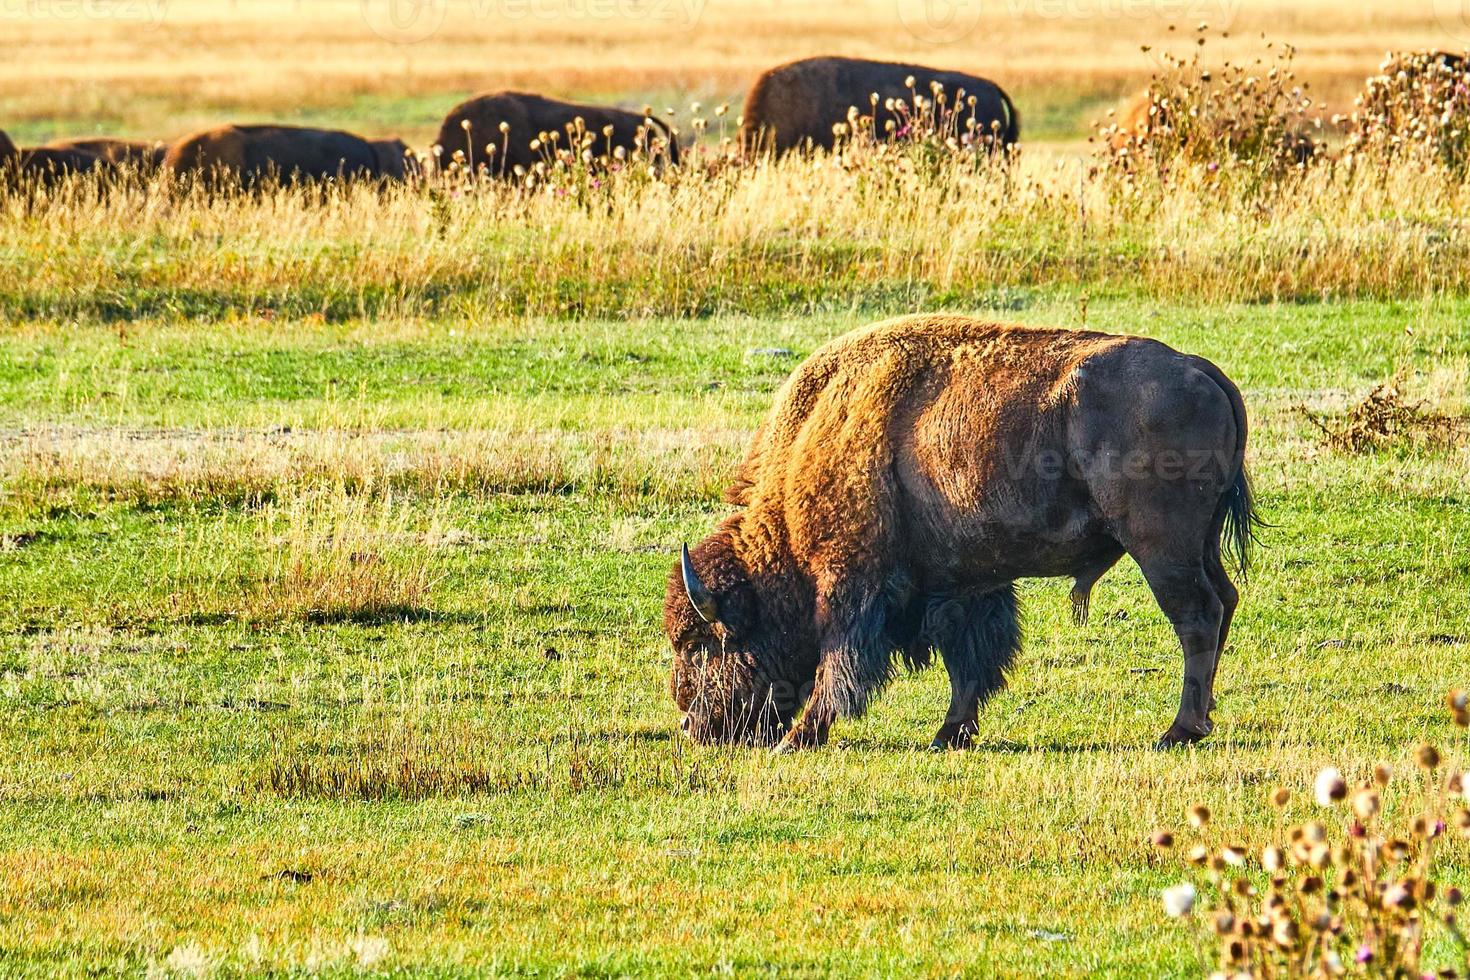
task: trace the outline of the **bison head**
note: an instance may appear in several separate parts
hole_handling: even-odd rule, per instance
[[[417,158],[403,141],[399,139],[370,140],[378,175],[393,180],[411,179],[419,175],[419,166]]]
[[[769,744],[778,741],[797,713],[812,680],[798,681],[802,659],[786,646],[794,632],[778,628],[784,616],[764,603],[726,537],[718,534],[697,547],[693,556],[686,546],[668,581],[665,606],[665,629],[675,654],[669,688],[683,716],[682,728],[695,742]]]

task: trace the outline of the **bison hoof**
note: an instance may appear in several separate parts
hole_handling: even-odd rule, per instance
[[[963,723],[946,725],[939,730],[930,745],[930,751],[937,752],[968,749],[972,747],[977,730],[977,725],[971,721]]]
[[[1178,746],[1194,744],[1200,742],[1210,734],[1213,726],[1207,722],[1203,732],[1192,730],[1176,723],[1160,738],[1155,747],[1158,750],[1168,750]]]
[[[805,730],[799,727],[789,732],[771,751],[775,754],[786,754],[823,747],[827,740],[826,732]]]

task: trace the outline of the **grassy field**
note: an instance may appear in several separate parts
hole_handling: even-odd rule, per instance
[[[407,0],[103,0],[88,5],[60,0],[18,0],[0,7],[7,44],[0,70],[0,127],[25,140],[102,131],[165,139],[224,120],[287,120],[398,134],[421,146],[431,140],[448,108],[471,93],[509,86],[550,94],[683,108],[691,99],[735,104],[760,70],[820,52],[900,59],[973,71],[994,78],[1016,96],[1030,139],[1074,140],[1122,96],[1140,87],[1154,69],[1174,26],[1186,31],[1202,21],[1231,34],[1220,50],[1237,57],[1255,57],[1261,33],[1299,46],[1301,73],[1335,109],[1344,110],[1389,49],[1430,46],[1462,48],[1470,41],[1470,23],[1448,3],[1386,2],[1352,8],[1320,0],[1161,0],[1155,3],[1126,0],[1008,0],[957,4],[952,28],[942,26],[944,9],[919,0],[862,0],[837,6],[818,0],[536,0],[445,0],[421,6]]]
[[[292,119],[428,140],[446,107],[471,91],[505,85],[678,108],[687,134],[755,75],[770,63],[823,50],[980,69],[1018,93],[1028,141],[1006,167],[914,147],[739,168],[711,156],[669,174],[554,172],[533,187],[435,185],[214,197],[151,183],[75,184],[0,205],[0,975],[1202,975],[1215,961],[1159,903],[1185,863],[1149,842],[1199,802],[1216,812],[1206,840],[1259,850],[1288,824],[1321,815],[1309,787],[1324,764],[1362,781],[1380,759],[1398,768],[1385,817],[1400,827],[1416,813],[1415,744],[1429,738],[1466,766],[1470,742],[1444,718],[1443,694],[1470,681],[1470,170],[1410,157],[1276,170],[1247,160],[1118,169],[1080,151],[1088,124],[1210,21],[1209,58],[1270,59],[1261,31],[1299,46],[1298,67],[1331,109],[1346,106],[1388,46],[1462,47],[1470,29],[1408,2],[1349,9],[1319,1],[1122,5],[985,4],[974,29],[937,44],[915,4],[683,3],[608,19],[584,4],[510,17],[511,0],[445,4],[443,24],[410,44],[377,1],[69,5],[1,3],[0,126],[23,142],[93,130],[164,137],[223,119]],[[679,736],[660,608],[676,550],[726,514],[722,488],[782,379],[825,340],[883,316],[931,308],[1152,336],[1215,361],[1241,386],[1252,416],[1251,465],[1267,527],[1221,673],[1215,735],[1190,751],[1152,752],[1177,703],[1181,660],[1174,637],[1130,562],[1102,580],[1087,626],[1073,625],[1064,582],[1024,584],[1026,644],[1008,690],[983,710],[974,751],[933,755],[926,748],[949,696],[942,670],[902,677],[863,720],[840,724],[828,749],[792,757],[694,746]],[[1384,383],[1444,424],[1409,424],[1363,452],[1324,437]],[[1470,886],[1470,839],[1440,850],[1439,880]],[[1282,814],[1266,798],[1278,784],[1297,794]],[[1437,937],[1432,961],[1462,956]]]
[[[1418,738],[1453,740],[1436,704],[1463,672],[1470,627],[1466,450],[1407,447],[1358,457],[1325,450],[1299,407],[1334,415],[1399,369],[1410,392],[1449,412],[1464,412],[1470,342],[1465,301],[1171,307],[1120,297],[1090,303],[1091,325],[1151,335],[1217,360],[1242,384],[1256,421],[1253,463],[1270,529],[1224,669],[1217,736],[1196,751],[1162,755],[1147,748],[1171,718],[1180,661],[1171,636],[1131,565],[1104,580],[1088,627],[1072,627],[1061,582],[1027,586],[1027,645],[1010,689],[984,712],[976,751],[939,757],[922,752],[947,695],[941,671],[903,679],[864,721],[841,726],[831,750],[793,758],[691,747],[676,738],[659,609],[676,543],[700,536],[721,511],[717,490],[742,442],[794,360],[867,315],[617,322],[461,318],[327,324],[298,320],[134,323],[125,337],[103,326],[44,321],[8,328],[0,377],[3,472],[0,638],[0,966],[6,972],[421,969],[600,974],[646,971],[1188,973],[1199,964],[1193,944],[1158,912],[1157,890],[1180,873],[1147,846],[1148,830],[1207,800],[1225,837],[1258,846],[1276,825],[1264,795],[1276,783],[1304,789],[1324,762],[1359,776],[1374,759],[1402,762]],[[1028,322],[1076,322],[1077,297],[1058,292],[1004,312]],[[1446,853],[1449,880],[1470,878],[1470,852],[1460,843]]]

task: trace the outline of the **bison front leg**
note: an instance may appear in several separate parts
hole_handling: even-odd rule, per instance
[[[1006,684],[1005,674],[1020,646],[1020,631],[1016,596],[1012,584],[990,593],[962,599],[942,599],[932,603],[926,615],[925,632],[940,651],[951,684],[951,701],[945,721],[930,744],[933,751],[969,748],[978,730],[978,711],[981,705]]]
[[[881,615],[868,608],[841,629],[827,631],[832,638],[822,644],[814,685],[805,712],[775,750],[782,753],[822,746],[826,743],[831,725],[839,718],[860,716],[892,677],[892,652],[886,643]]]

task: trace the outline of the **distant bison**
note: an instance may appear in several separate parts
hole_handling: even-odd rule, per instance
[[[1174,120],[1170,98],[1156,94],[1152,88],[1146,88],[1129,99],[1118,114],[1109,136],[1109,143],[1114,152],[1125,152],[1150,142],[1157,150],[1166,146],[1184,148],[1190,137]],[[1274,139],[1262,141],[1258,129],[1242,120],[1227,120],[1215,123],[1221,131],[1200,130],[1204,141],[1212,150],[1222,136],[1226,150],[1242,156],[1256,155],[1267,149],[1279,159],[1302,164],[1317,155],[1319,147],[1308,133],[1298,128],[1279,133]],[[1172,149],[1161,156],[1172,156]]]
[[[213,182],[226,181],[249,187],[269,178],[287,182],[337,180],[403,180],[414,169],[409,149],[400,139],[370,140],[343,131],[274,125],[224,125],[185,137],[169,146],[162,165],[174,175],[191,174]]]
[[[511,175],[517,166],[527,170],[557,150],[588,151],[594,159],[611,159],[619,153],[631,154],[639,150],[654,158],[677,164],[680,150],[672,133],[662,122],[628,110],[562,101],[535,94],[508,91],[476,96],[454,107],[443,121],[436,141],[444,168],[460,153],[464,167],[497,175]],[[551,144],[532,149],[532,141]],[[585,145],[572,147],[573,140]]]
[[[1084,617],[1091,588],[1126,552],[1135,559],[1184,648],[1184,683],[1179,712],[1159,745],[1194,742],[1212,731],[1213,681],[1238,598],[1222,560],[1222,545],[1235,553],[1243,573],[1255,517],[1245,467],[1247,416],[1239,391],[1214,364],[1150,340],[1089,332],[1027,328],[953,316],[912,316],[855,331],[818,349],[786,382],[749,450],[727,499],[741,508],[673,566],[668,582],[663,621],[675,654],[670,686],[688,735],[701,742],[775,742],[788,749],[821,745],[834,719],[860,714],[891,678],[898,660],[923,666],[937,650],[949,674],[952,701],[934,747],[961,747],[974,739],[979,705],[1000,688],[1020,642],[1014,582],[1021,577],[1072,576],[1075,611]]]
[[[44,149],[76,151],[90,154],[98,158],[100,162],[115,167],[125,167],[141,174],[151,174],[159,170],[163,163],[168,148],[166,143],[155,141],[131,140],[106,137],[94,137],[58,140],[45,144]]]
[[[901,135],[907,119],[887,108],[890,102],[901,102],[911,110],[915,97],[934,98],[933,83],[941,85],[948,112],[937,122],[958,137],[970,132],[997,145],[1011,145],[1019,140],[1019,118],[1011,98],[994,82],[971,75],[914,65],[838,57],[817,57],[792,62],[769,70],[756,81],[746,97],[742,114],[741,141],[746,152],[773,150],[778,153],[807,148],[832,149],[837,138],[834,128],[847,122],[851,110],[873,118],[874,134],[879,138]]]
[[[43,147],[18,148],[4,132],[0,130],[0,184],[8,185],[33,184],[49,185],[62,178],[71,175],[90,173],[99,168],[100,160],[96,155],[75,149]]]

